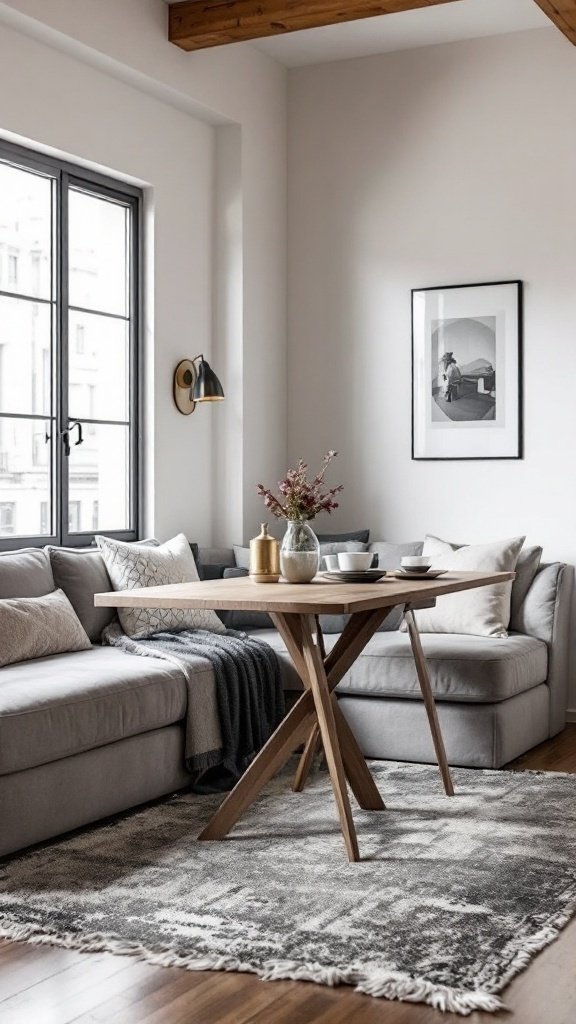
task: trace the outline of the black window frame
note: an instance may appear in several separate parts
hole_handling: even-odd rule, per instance
[[[52,395],[50,416],[0,413],[5,418],[35,419],[46,422],[48,418],[53,426],[51,441],[52,491],[52,533],[40,536],[18,536],[0,537],[0,551],[16,550],[23,547],[42,547],[49,545],[84,547],[92,544],[96,533],[120,540],[133,541],[142,536],[143,486],[142,420],[143,416],[142,353],[143,191],[138,187],[81,166],[43,154],[31,149],[0,140],[0,161],[38,173],[53,180],[52,197],[52,282],[50,303],[52,307]],[[69,482],[68,461],[64,451],[64,434],[73,421],[68,416],[68,355],[69,347],[68,252],[68,200],[70,187],[118,202],[130,209],[129,283],[127,319],[129,323],[130,372],[129,389],[130,459],[130,529],[70,533],[68,521]],[[45,303],[49,300],[0,290],[0,295]],[[86,417],[81,424],[99,423]]]

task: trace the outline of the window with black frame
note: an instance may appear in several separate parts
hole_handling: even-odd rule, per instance
[[[138,308],[140,191],[130,186],[5,144],[0,144],[0,549],[49,543],[88,544],[98,532],[129,540],[138,537]]]

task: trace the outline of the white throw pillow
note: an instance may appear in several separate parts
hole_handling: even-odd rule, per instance
[[[436,607],[415,612],[417,624],[420,632],[467,634],[481,636],[506,637],[510,619],[511,581],[444,596],[437,599]],[[514,571],[524,540],[523,536],[496,542],[461,547],[455,550],[452,544],[427,535],[422,553],[431,557],[433,568],[466,571]]]
[[[115,591],[199,581],[196,564],[186,537],[181,534],[160,546],[133,545],[97,535],[96,540]],[[225,632],[225,627],[214,611],[202,609],[136,608],[118,608],[118,614],[122,627],[127,635],[133,638],[139,638],[166,631],[181,631],[187,629],[201,629],[220,633]]]

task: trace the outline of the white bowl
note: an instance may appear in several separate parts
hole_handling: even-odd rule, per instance
[[[401,558],[401,567],[408,569],[427,569],[431,567],[432,563],[430,556],[405,556]]]
[[[373,559],[373,554],[370,552],[342,552],[338,554],[339,569],[343,570],[352,571],[350,570],[363,571],[369,569]]]

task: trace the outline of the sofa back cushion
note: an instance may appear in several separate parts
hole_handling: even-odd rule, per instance
[[[540,564],[524,600],[518,609],[510,625],[514,631],[532,636],[551,644],[554,637],[554,631],[557,612],[557,603],[559,599],[561,578],[567,567],[562,563]]]
[[[524,601],[538,572],[540,566],[543,550],[541,546],[530,546],[522,548],[516,566],[516,578],[512,583],[510,629],[516,629],[515,623],[521,614]]]
[[[72,651],[90,650],[91,644],[66,595],[60,590],[55,590],[46,595],[30,598],[20,598],[0,600],[0,667],[24,661]]]
[[[77,549],[49,547],[48,551],[55,583],[67,596],[79,620],[92,643],[99,643],[103,631],[114,619],[116,614],[115,609],[94,607],[94,594],[108,592],[113,588],[102,557],[97,548],[85,549]]]
[[[28,598],[44,596],[54,590],[55,586],[49,558],[44,549],[37,549],[32,548],[0,553],[0,599]]]

